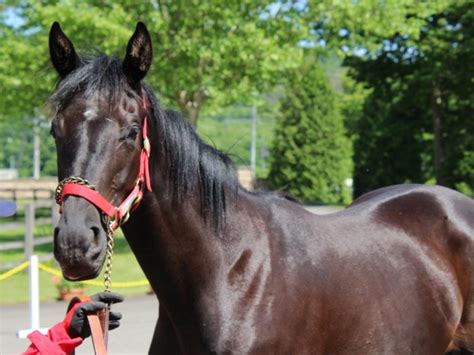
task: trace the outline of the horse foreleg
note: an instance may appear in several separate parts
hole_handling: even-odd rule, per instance
[[[180,349],[176,334],[172,324],[166,312],[160,304],[159,311],[159,315],[150,347],[149,354],[153,355],[172,354],[180,354]]]

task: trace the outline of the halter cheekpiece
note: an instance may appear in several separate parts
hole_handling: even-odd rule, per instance
[[[83,178],[72,176],[64,179],[58,184],[55,194],[55,200],[61,207],[61,213],[65,197],[69,195],[84,198],[99,209],[107,224],[107,228],[114,231],[122,224],[128,220],[130,214],[139,204],[142,199],[145,189],[152,192],[149,170],[149,159],[151,147],[147,132],[148,128],[148,118],[145,113],[142,129],[142,147],[140,155],[140,164],[138,176],[134,187],[122,203],[117,208],[113,205],[102,195],[94,188],[96,187]],[[147,102],[143,94],[143,106],[146,112],[148,108]]]

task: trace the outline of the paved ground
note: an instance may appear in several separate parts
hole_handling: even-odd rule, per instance
[[[127,297],[123,303],[114,306],[114,310],[119,311],[123,314],[123,320],[121,327],[109,333],[109,354],[146,354],[151,340],[154,328],[158,315],[158,304],[155,296],[136,296],[134,297]],[[28,305],[22,304],[23,305],[0,306],[0,353],[3,355],[11,355],[20,353],[26,349],[29,343],[27,339],[19,339],[15,336],[17,331],[23,329],[28,328],[29,322],[29,314]],[[61,320],[65,312],[67,304],[63,302],[55,302],[51,303],[42,303],[40,309],[40,325],[43,327],[51,326]],[[94,354],[90,340],[86,340],[84,344],[77,349],[76,354]]]

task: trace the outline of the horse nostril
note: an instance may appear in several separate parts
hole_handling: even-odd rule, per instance
[[[97,244],[99,243],[100,231],[99,227],[94,226],[90,228],[93,233],[94,241],[95,244]]]

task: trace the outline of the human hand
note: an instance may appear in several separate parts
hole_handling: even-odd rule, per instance
[[[91,301],[80,305],[75,311],[69,326],[68,332],[71,337],[80,337],[85,338],[90,336],[90,328],[87,319],[88,314],[102,310],[109,304],[118,303],[123,301],[123,297],[118,294],[110,292],[101,292],[91,296]],[[109,331],[119,327],[122,316],[120,312],[114,312],[110,311],[109,316]]]

